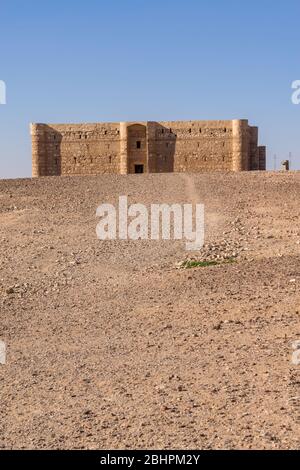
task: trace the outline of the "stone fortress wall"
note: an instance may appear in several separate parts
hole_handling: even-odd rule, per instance
[[[59,175],[131,174],[138,173],[178,172],[235,171],[266,170],[266,148],[258,145],[258,128],[249,126],[247,119],[228,121],[206,121],[134,122],[81,124],[31,124],[32,148],[32,173],[33,177]]]

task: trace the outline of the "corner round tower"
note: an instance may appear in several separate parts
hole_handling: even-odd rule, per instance
[[[128,147],[127,130],[127,126],[128,126],[127,122],[120,122],[120,174],[127,174],[128,172]]]
[[[41,124],[36,124],[30,123],[30,130],[32,141],[32,177],[36,177],[43,176],[43,171],[45,164],[44,132]]]
[[[233,120],[232,123],[232,170],[237,172],[240,171],[248,170],[249,165],[248,158],[249,149],[248,140],[248,120]]]

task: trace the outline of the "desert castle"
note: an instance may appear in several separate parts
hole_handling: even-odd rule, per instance
[[[118,123],[73,124],[31,124],[32,148],[32,173],[33,177],[57,175],[87,175],[111,173],[119,174],[175,172],[235,171],[265,170],[266,162],[266,148],[258,145],[258,128],[249,125],[247,120],[231,120],[225,121],[122,122]]]

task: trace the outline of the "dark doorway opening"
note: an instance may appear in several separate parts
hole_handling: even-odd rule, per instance
[[[137,164],[134,166],[135,170],[135,174],[140,174],[144,173],[144,165],[138,164]]]

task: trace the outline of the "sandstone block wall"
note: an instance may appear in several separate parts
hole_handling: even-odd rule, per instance
[[[258,127],[250,127],[247,120],[236,120],[232,121],[189,121],[117,123],[75,124],[31,124],[32,148],[32,176],[69,175],[86,175],[111,173],[168,172],[195,172],[225,170],[232,171],[265,170],[266,148],[258,146]]]

